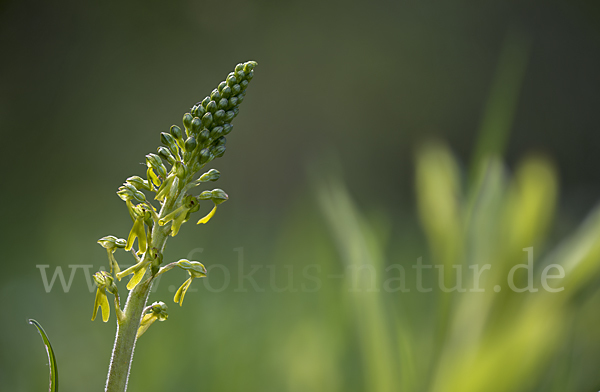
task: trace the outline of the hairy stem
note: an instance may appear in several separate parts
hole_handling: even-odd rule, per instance
[[[144,309],[151,284],[150,279],[137,285],[135,289],[130,292],[124,311],[125,316],[123,321],[117,325],[117,331],[110,364],[105,391],[108,392],[125,392],[127,387],[127,383],[135,346],[137,330],[139,326],[143,309]]]
[[[116,336],[110,363],[105,392],[125,392],[127,388],[127,384],[137,337],[137,333],[150,290],[154,279],[150,277],[139,284],[130,292],[123,312],[124,316],[122,321],[118,322]],[[170,224],[162,227],[156,223],[153,228],[152,233],[152,239],[148,249],[157,248],[161,252],[163,251],[170,231]],[[166,210],[170,210],[175,202],[168,202],[163,205],[160,215],[165,215]],[[149,257],[149,251],[142,256],[142,263]]]

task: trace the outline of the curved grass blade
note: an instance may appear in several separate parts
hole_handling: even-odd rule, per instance
[[[49,392],[58,392],[58,373],[56,361],[52,347],[46,334],[40,323],[33,319],[29,319],[29,324],[35,325],[43,340],[48,355],[50,371],[50,379]]]

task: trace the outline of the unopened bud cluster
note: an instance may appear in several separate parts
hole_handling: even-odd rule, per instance
[[[226,149],[226,137],[233,129],[232,121],[239,114],[239,105],[243,102],[249,82],[254,76],[254,68],[257,64],[253,60],[245,63],[237,65],[234,72],[230,73],[226,79],[203,100],[192,107],[190,113],[186,113],[183,118],[184,131],[177,125],[172,126],[169,133],[163,132],[161,136],[161,140],[165,147],[159,148],[159,155],[169,162],[183,161],[182,171],[189,170],[196,172],[205,164],[224,154]]]

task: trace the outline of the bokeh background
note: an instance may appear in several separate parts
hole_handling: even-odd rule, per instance
[[[224,156],[210,165],[223,173],[217,185],[231,196],[208,225],[187,224],[169,244],[164,259],[192,258],[217,267],[205,282],[195,281],[182,308],[172,303],[173,289],[186,279],[184,273],[164,277],[149,300],[164,300],[170,307],[169,321],[155,324],[138,342],[128,390],[245,391],[588,391],[600,389],[599,279],[600,259],[600,219],[594,209],[600,195],[600,117],[600,6],[594,1],[249,1],[103,2],[0,1],[0,114],[2,175],[0,389],[8,391],[43,390],[47,381],[47,361],[39,336],[26,320],[33,317],[43,324],[56,350],[62,391],[102,391],[115,332],[114,311],[110,323],[90,322],[93,300],[82,269],[76,270],[67,294],[57,281],[47,294],[37,265],[61,266],[68,280],[71,265],[107,266],[105,251],[94,242],[106,234],[126,237],[132,223],[115,189],[129,176],[144,174],[144,155],[157,149],[160,133],[179,121],[190,106],[208,94],[239,62],[253,59],[259,63]],[[411,267],[420,256],[426,265],[456,265],[493,264],[484,293],[417,293]],[[545,264],[558,263],[566,269],[563,292],[514,293],[505,288],[508,269],[527,260],[522,248],[534,246],[536,283]],[[398,274],[392,265],[405,266],[408,292],[385,290],[384,283]],[[435,288],[438,269],[425,270],[425,283]],[[255,266],[256,291],[248,280],[238,281]],[[121,264],[131,263],[129,255],[116,253]],[[505,289],[498,294],[491,290],[496,282]]]

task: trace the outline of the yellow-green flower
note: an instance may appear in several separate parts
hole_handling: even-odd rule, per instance
[[[98,308],[99,306],[102,310],[102,318],[105,323],[109,320],[110,312],[110,308],[106,292],[107,290],[114,295],[118,295],[117,288],[111,275],[105,271],[100,271],[94,274],[93,278],[97,285],[97,290],[95,299],[93,315],[91,320],[94,321],[96,317]]]
[[[136,264],[115,275],[120,280],[124,277],[133,274],[132,278],[130,280],[127,285],[127,289],[131,290],[137,286],[144,276],[147,268],[152,262],[158,259],[160,264],[162,260],[162,254],[155,248],[153,248],[148,251],[148,253],[143,259],[138,261]]]
[[[159,302],[155,302],[145,310],[144,315],[140,323],[137,334],[137,339],[156,321],[165,321],[168,317],[167,309],[168,309],[167,305],[164,302],[160,301]]]
[[[127,242],[125,248],[128,251],[132,249],[134,243],[136,238],[138,238],[138,254],[144,253],[147,249],[147,243],[146,232],[144,224],[145,219],[146,215],[146,210],[143,206],[139,205],[133,206],[131,202],[128,199],[126,202],[134,223],[128,237]]]
[[[176,236],[182,224],[188,220],[191,213],[196,212],[199,208],[199,203],[197,198],[188,194],[184,200],[181,206],[165,216],[158,221],[159,225],[162,226],[172,221],[171,232],[171,236]]]
[[[169,174],[166,179],[159,188],[156,194],[154,199],[161,201],[166,197],[173,191],[177,191],[179,186],[179,178],[174,174]]]
[[[206,269],[202,263],[195,261],[191,261],[184,259],[180,259],[176,264],[181,268],[187,270],[190,276],[181,286],[177,291],[174,297],[174,302],[179,303],[182,307],[183,300],[186,293],[191,283],[194,278],[199,278],[206,277],[207,273]]]
[[[213,201],[214,205],[213,209],[205,216],[198,221],[197,224],[206,224],[214,215],[216,211],[218,205],[228,200],[228,196],[223,190],[219,189],[215,189],[211,191],[204,191],[199,195],[199,199],[209,199]]]
[[[114,252],[115,252],[117,248],[125,248],[127,242],[123,239],[118,238],[114,236],[106,236],[96,241],[103,247],[107,250],[110,267],[110,274],[116,274],[120,272],[119,266],[114,256]]]

